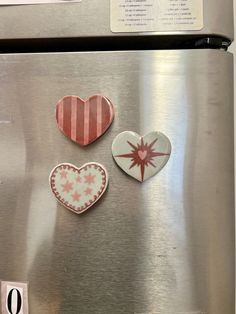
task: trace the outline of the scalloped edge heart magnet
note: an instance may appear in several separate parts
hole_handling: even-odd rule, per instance
[[[85,101],[78,96],[69,95],[71,96],[65,96],[57,102],[56,107],[56,118],[57,124],[59,128],[63,133],[63,134],[69,138],[73,141],[83,146],[88,145],[93,142],[100,137],[105,133],[112,123],[114,118],[114,109],[113,105],[110,100],[106,97],[101,95],[94,95],[90,97]]]
[[[89,162],[78,168],[74,165],[69,163],[62,163],[53,168],[49,176],[49,184],[53,194],[56,198],[63,206],[77,214],[83,213],[97,202],[102,196],[105,192],[107,188],[108,184],[108,175],[107,171],[104,166],[98,163],[94,162]]]
[[[116,136],[112,144],[112,151],[113,157],[120,168],[127,173],[127,174],[141,182],[142,182],[155,175],[165,166],[169,159],[171,152],[171,144],[167,136],[160,132],[151,132],[143,136],[131,131],[124,131]]]

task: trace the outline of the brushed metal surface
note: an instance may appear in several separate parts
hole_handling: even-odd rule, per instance
[[[116,34],[111,32],[110,27],[110,0],[82,0],[82,3],[68,4],[57,4],[17,6],[0,6],[0,39],[31,38],[53,38],[76,37],[124,36],[131,34]],[[147,33],[151,35],[184,34],[191,35],[202,34],[206,35],[210,34],[223,36],[233,40],[233,0],[204,0],[204,27],[201,31],[167,32]],[[132,36],[145,35],[142,33],[133,33]]]
[[[0,149],[1,153],[0,182],[0,278],[9,281],[29,281],[30,314],[93,314],[149,313],[168,314],[234,314],[234,192],[233,119],[233,62],[231,54],[221,51],[173,51],[165,51],[8,55],[0,55]],[[58,129],[54,118],[55,104],[63,95],[74,94],[84,98],[97,93],[105,94],[114,103],[116,114],[114,123],[105,135],[93,144],[83,148],[70,141]],[[88,161],[97,161],[106,166],[110,176],[110,184],[104,197],[85,214],[78,216],[59,205],[48,187],[48,175],[54,166],[62,162],[69,162],[79,166]],[[161,131],[169,137],[172,145],[172,153],[169,161],[160,173],[142,184],[123,173],[113,161],[111,153],[112,140],[120,131],[131,130],[143,134],[156,130]]]

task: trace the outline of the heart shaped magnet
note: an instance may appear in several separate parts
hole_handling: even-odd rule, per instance
[[[114,140],[112,146],[112,153],[115,160],[119,167],[123,170],[129,175],[142,182],[151,177],[157,173],[164,167],[168,160],[170,156],[171,150],[171,144],[169,140],[163,133],[159,132],[151,132],[144,136],[140,136],[140,135],[134,132],[126,131],[119,134]]]
[[[95,95],[85,100],[84,100],[77,96],[66,96],[59,100],[56,106],[56,119],[59,129],[69,138],[73,141],[83,146],[85,146],[91,143],[104,134],[111,124],[114,118],[114,109],[111,101],[107,98],[101,95]]]
[[[56,166],[51,172],[49,179],[49,183],[52,191],[54,195],[57,199],[63,206],[76,213],[79,214],[85,211],[96,203],[102,196],[106,190],[108,183],[108,175],[105,167],[98,163],[91,162],[85,164],[79,168],[71,164],[67,163],[63,163]]]

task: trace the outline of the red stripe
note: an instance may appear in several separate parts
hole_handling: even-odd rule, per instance
[[[64,107],[63,114],[63,129],[65,134],[69,137],[70,137],[71,133],[71,97],[65,97],[63,101],[63,109]]]
[[[97,138],[97,106],[98,98],[96,97],[94,97],[90,99],[90,111],[89,118],[90,122],[89,129],[89,142],[91,142]]]
[[[88,99],[86,102],[85,100],[84,107],[84,145],[90,144],[89,143],[89,127],[90,123],[89,118],[90,106],[90,102]]]
[[[59,103],[57,103],[56,108],[56,120],[58,124],[58,111]]]
[[[83,144],[84,142],[84,102],[77,98],[77,123],[76,121],[77,128],[77,132],[76,141],[79,143]]]
[[[113,120],[114,116],[114,109],[112,104],[110,100],[108,99],[106,100],[109,102],[110,116],[109,124],[111,124]]]
[[[103,100],[102,96],[98,96],[97,105],[97,114],[96,112],[97,116],[97,137],[99,137],[102,133],[102,98]]]
[[[60,129],[63,130],[63,100],[59,102],[57,106],[56,113],[57,121]]]
[[[78,97],[75,96],[71,97],[71,139],[74,141],[76,141],[77,127],[77,98]]]
[[[107,128],[109,126],[108,122],[110,121],[112,112],[111,114],[110,104],[106,98],[103,98],[102,101],[102,131],[104,132]]]

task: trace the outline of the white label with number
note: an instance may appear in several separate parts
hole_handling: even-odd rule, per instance
[[[11,282],[2,281],[1,284],[1,298],[2,310],[2,314],[28,314],[28,290],[27,283]]]
[[[203,0],[111,0],[111,30],[114,32],[137,32],[158,31],[163,32],[167,31],[200,30],[203,28]]]

